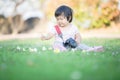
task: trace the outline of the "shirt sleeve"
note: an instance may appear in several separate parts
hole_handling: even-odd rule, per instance
[[[80,33],[78,27],[75,25],[73,25],[73,29],[75,34]]]
[[[48,27],[48,32],[53,33],[51,34],[56,34],[56,31],[54,26],[53,25]]]

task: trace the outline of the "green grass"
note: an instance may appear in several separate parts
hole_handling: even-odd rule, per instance
[[[86,53],[88,52],[77,51],[73,52],[73,51],[57,53],[55,53],[51,50],[52,49],[43,51],[42,48],[43,46],[47,47],[47,50],[50,46],[50,42],[46,41],[41,42],[39,39],[32,39],[18,40],[14,40],[0,41],[0,80],[120,80],[120,39],[102,39],[94,38],[90,38],[88,39],[84,39],[84,42],[82,43],[88,44],[92,46],[97,45],[103,45],[105,49],[105,51],[103,52],[94,52]],[[35,49],[33,48],[37,49],[34,51],[30,51],[30,48]]]

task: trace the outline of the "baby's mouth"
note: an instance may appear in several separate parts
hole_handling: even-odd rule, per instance
[[[63,24],[59,24],[60,28],[61,27],[65,26]]]

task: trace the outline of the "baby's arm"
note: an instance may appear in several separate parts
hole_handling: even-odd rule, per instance
[[[51,39],[54,35],[53,33],[48,33],[45,35],[41,34],[40,39],[43,40],[47,40]]]
[[[79,45],[81,42],[81,37],[80,33],[76,33],[75,36],[75,40]]]

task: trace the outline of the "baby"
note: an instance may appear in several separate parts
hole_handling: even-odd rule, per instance
[[[78,46],[74,47],[75,49],[89,51],[94,51],[98,52],[99,51],[103,51],[103,47],[101,46],[99,46],[91,47],[84,44],[81,44],[81,37],[79,31],[77,27],[71,23],[73,18],[73,11],[70,7],[63,5],[59,7],[58,7],[55,12],[55,17],[57,21],[57,28],[56,30],[56,26],[54,26],[51,28],[50,29],[47,36],[41,35],[41,40],[48,40],[54,37],[55,37],[54,43],[53,45],[53,49],[59,49],[61,51],[65,51],[69,49],[65,47],[64,44],[66,40],[70,39],[74,40],[74,41],[77,45]],[[61,32],[61,34],[58,33]]]

